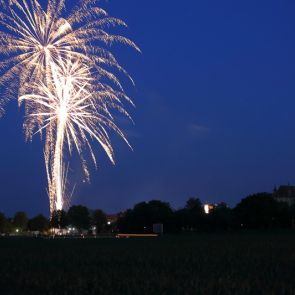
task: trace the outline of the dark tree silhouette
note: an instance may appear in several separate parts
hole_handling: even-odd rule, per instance
[[[156,200],[153,200],[149,202],[142,202],[135,205],[133,209],[128,210],[119,218],[118,223],[118,227],[120,231],[125,232],[136,232],[140,233],[145,232],[152,232],[152,228],[154,223],[160,223],[164,224],[165,231],[169,231],[173,215],[173,212],[171,208],[169,203],[164,202]]]
[[[295,225],[295,204],[291,205],[293,206],[290,206],[289,212],[290,216],[290,223],[291,227],[293,227],[294,229]]]
[[[73,206],[69,209],[68,213],[69,223],[74,226],[79,230],[88,230],[90,226],[90,217],[88,208],[83,206],[77,205],[79,206]]]
[[[185,209],[180,209],[175,211],[174,214],[174,231],[178,232],[186,230],[190,229],[189,228],[189,215],[188,217],[189,210],[184,208]]]
[[[2,213],[0,213],[0,233],[5,233],[6,231],[7,220],[4,214]]]
[[[197,211],[199,212],[203,210],[202,202],[201,202],[199,198],[189,198],[186,203],[185,208],[185,209]]]
[[[232,228],[233,219],[233,215],[232,210],[228,207],[226,203],[220,203],[206,216],[206,220],[207,226],[209,230],[228,230]]]
[[[63,210],[58,210],[53,212],[50,222],[51,227],[64,229],[68,226],[69,222],[67,212]]]
[[[186,219],[186,224],[183,225],[185,228],[193,230],[199,230],[203,229],[204,225],[205,214],[203,206],[201,202],[198,198],[190,198],[186,203],[185,209]]]
[[[21,231],[25,231],[27,229],[28,223],[28,218],[25,212],[17,212],[14,217],[12,222],[14,227]]]
[[[89,211],[85,206],[72,206],[68,212],[62,211],[58,211],[54,212],[50,221],[50,226],[63,229],[70,225],[76,228],[80,231],[85,230],[89,230],[90,226],[95,226],[97,232],[108,231],[114,231],[114,225],[116,231],[134,233],[149,233],[153,231],[153,224],[160,223],[164,225],[164,232],[168,233],[188,231],[218,231],[242,229],[258,229],[278,227],[284,227],[286,228],[295,227],[295,205],[290,206],[286,203],[276,201],[270,193],[258,193],[249,196],[241,200],[234,209],[229,208],[225,203],[221,203],[210,210],[209,214],[205,214],[203,205],[198,198],[190,198],[186,203],[184,207],[178,210],[172,210],[169,203],[156,200],[138,203],[131,209],[119,214],[118,222],[113,225],[108,226],[106,214],[101,210]],[[7,233],[17,230],[24,231],[28,226],[30,230],[38,230],[43,231],[48,228],[48,220],[42,215],[37,216],[29,221],[29,227],[26,213],[22,212],[17,212],[13,219],[8,219],[2,214],[0,214],[0,233],[4,232]]]
[[[285,204],[279,203],[273,198],[271,194],[267,193],[256,193],[258,194],[251,195],[241,200],[241,202],[234,208],[234,212],[236,220],[241,227],[248,228],[269,228],[275,226],[281,226],[284,222],[285,214],[288,220],[288,206]]]
[[[96,232],[98,233],[102,232],[105,228],[107,223],[107,217],[105,213],[102,210],[98,209],[96,211],[95,209],[92,213],[91,223],[96,227]]]
[[[43,232],[49,229],[49,223],[48,219],[41,214],[29,220],[28,226],[31,231],[36,231]]]

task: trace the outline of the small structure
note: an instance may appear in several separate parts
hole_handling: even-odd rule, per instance
[[[153,224],[153,232],[154,234],[158,234],[162,235],[163,233],[163,224],[159,223],[160,224]]]
[[[204,210],[205,214],[209,214],[210,212],[211,211],[217,206],[213,204],[204,204]]]
[[[295,186],[287,185],[281,185],[278,189],[275,187],[273,192],[273,196],[276,201],[280,202],[284,202],[288,204],[290,206],[295,204]]]

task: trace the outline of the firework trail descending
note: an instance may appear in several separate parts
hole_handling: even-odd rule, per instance
[[[47,141],[45,153],[49,179],[49,193],[52,201],[58,210],[62,209],[64,204],[65,186],[65,172],[63,158],[64,145],[66,143],[71,153],[73,145],[82,157],[82,146],[86,144],[89,148],[95,162],[95,157],[88,139],[89,137],[98,141],[113,163],[113,149],[106,128],[110,128],[116,132],[128,143],[122,132],[113,122],[109,109],[115,107],[123,113],[126,113],[120,102],[111,89],[103,84],[95,91],[92,86],[92,79],[90,75],[88,67],[82,64],[78,61],[73,62],[69,59],[66,64],[61,63],[61,65],[51,64],[52,72],[51,88],[41,82],[35,85],[35,93],[24,95],[19,98],[19,103],[27,102],[29,113],[26,118],[31,127],[34,122],[38,133],[41,133],[43,129],[47,129]],[[88,171],[86,166],[84,166],[85,175],[88,176]],[[109,99],[109,95],[113,95],[114,99]],[[43,126],[39,126],[41,120]],[[83,159],[82,163],[86,163]]]
[[[64,163],[64,154],[66,146],[71,154],[74,147],[81,157],[85,176],[89,179],[89,173],[82,153],[83,147],[87,146],[96,165],[95,156],[91,146],[91,139],[99,142],[114,164],[113,150],[108,133],[108,129],[115,131],[128,144],[124,135],[114,122],[111,110],[116,110],[130,118],[123,105],[123,100],[133,103],[124,92],[118,77],[113,73],[113,69],[128,75],[125,70],[121,67],[112,53],[104,47],[114,42],[118,42],[129,45],[139,51],[138,47],[130,40],[122,36],[108,34],[105,29],[111,26],[126,26],[123,21],[108,16],[106,12],[97,6],[95,0],[83,0],[67,17],[63,19],[64,0],[49,0],[46,12],[41,6],[37,0],[11,0],[10,3],[0,0],[2,7],[0,14],[0,54],[7,56],[0,66],[3,73],[0,83],[4,85],[9,81],[13,81],[13,85],[19,96],[19,104],[25,103],[26,115],[24,127],[27,138],[31,139],[35,133],[46,134],[44,154],[48,179],[48,190],[50,202],[50,212],[63,209],[67,198],[66,187],[66,180],[67,170]]]

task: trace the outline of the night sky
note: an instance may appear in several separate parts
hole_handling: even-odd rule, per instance
[[[92,208],[101,208],[108,213],[114,213],[132,206],[137,202],[154,199],[168,200],[175,209],[183,206],[189,197],[199,197],[202,201],[213,202],[225,201],[232,206],[248,194],[260,191],[271,191],[275,185],[295,183],[295,34],[294,1],[288,0],[273,1],[199,0],[176,1],[166,0],[110,0],[101,4],[112,15],[123,19],[130,25],[125,34],[136,42],[142,50],[142,54],[118,45],[114,49],[121,63],[136,80],[135,88],[126,78],[123,85],[136,104],[136,109],[129,108],[135,121],[135,126],[119,117],[119,124],[125,132],[133,147],[133,152],[117,137],[113,136],[117,164],[113,167],[99,146],[94,144],[99,166],[97,171],[89,161],[91,173],[91,184],[84,183],[81,166],[76,155],[70,158],[71,175],[70,186],[77,184],[71,204],[82,204]],[[22,127],[24,109],[17,109],[17,101],[8,103],[5,116],[0,120],[1,143],[0,148],[0,210],[9,216],[21,209],[31,215],[41,213],[48,214],[47,187],[42,148],[43,144],[37,135],[31,144],[25,142]]]

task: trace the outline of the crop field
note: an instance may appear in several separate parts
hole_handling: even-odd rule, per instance
[[[110,294],[198,294],[227,294],[295,294],[295,233],[287,232],[274,233],[212,234],[197,234],[189,236],[170,236],[157,238],[101,239],[60,239],[0,238],[0,294],[6,295],[21,294],[50,294],[54,295],[65,294],[73,295]]]

